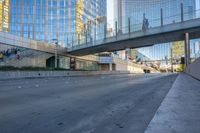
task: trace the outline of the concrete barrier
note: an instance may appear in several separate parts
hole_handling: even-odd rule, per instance
[[[100,75],[104,75],[121,74],[130,74],[130,72],[126,71],[4,71],[6,72],[2,71],[0,73],[0,80],[12,79],[27,78],[37,78],[54,77],[65,77],[70,76],[68,77],[77,76],[85,76]]]
[[[200,58],[197,59],[197,60],[188,66],[185,70],[186,73],[195,78],[200,80]]]

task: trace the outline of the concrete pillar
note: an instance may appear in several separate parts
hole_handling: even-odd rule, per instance
[[[109,71],[112,71],[112,63],[110,63],[109,66]]]
[[[185,65],[188,66],[190,62],[190,38],[189,33],[185,33]]]

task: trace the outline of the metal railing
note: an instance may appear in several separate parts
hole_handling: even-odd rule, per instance
[[[152,19],[153,20],[148,20],[148,25],[145,29],[144,26],[144,22],[132,24],[131,20],[134,18],[122,18],[120,19],[125,19],[127,20],[125,26],[121,27],[118,27],[118,23],[119,22],[115,21],[115,25],[113,29],[109,32],[106,31],[110,30],[105,26],[105,29],[100,31],[104,31],[103,32],[96,34],[93,35],[89,34],[86,31],[84,34],[78,35],[82,37],[80,38],[72,38],[71,41],[71,45],[68,46],[68,51],[71,51],[89,47],[99,45],[104,44],[109,41],[110,42],[118,41],[123,39],[127,39],[130,38],[129,34],[133,34],[137,32],[144,32],[144,33],[151,30],[151,29],[165,26],[183,22],[190,20],[196,19],[200,18],[200,10],[196,10],[188,12],[184,12],[183,7],[183,5],[181,5],[180,13],[170,16],[164,16],[163,13],[164,12],[161,8],[160,14],[160,18]]]
[[[83,29],[81,34],[77,34],[73,32],[69,33],[69,32],[61,32],[57,38],[59,42],[59,51],[66,51],[66,46],[68,49],[68,51],[71,51],[83,48],[99,45],[103,44],[107,42],[112,42],[124,39],[127,39],[134,36],[129,36],[138,32],[144,33],[147,31],[151,31],[153,28],[167,26],[165,25],[170,25],[183,22],[194,19],[200,18],[200,10],[196,10],[185,12],[183,4],[181,4],[180,8],[176,10],[174,8],[166,10],[173,11],[173,15],[168,15],[164,9],[158,9],[157,15],[155,19],[148,18],[148,26],[145,30],[143,27],[144,23],[142,21],[143,16],[138,17],[134,18],[134,17],[121,16],[122,24],[119,24],[118,20],[113,20],[105,22],[99,23],[94,24]],[[20,30],[19,31],[15,28],[13,29],[12,27],[16,25],[16,22],[10,20],[9,24],[11,27],[10,32],[0,32],[0,43],[7,43],[11,45],[23,47],[37,50],[46,52],[55,53],[56,46],[48,42],[52,39],[51,37],[45,38],[42,40],[42,36],[39,34],[47,34],[48,31],[43,32],[39,31],[34,31],[27,30],[31,28],[23,28],[23,36]],[[57,29],[52,31],[49,35],[55,35],[60,31]],[[54,24],[41,24],[39,25],[50,27],[54,26]],[[18,25],[31,25],[27,22],[19,23],[17,22]],[[32,34],[35,34],[35,32],[38,32],[38,37],[31,37]],[[60,16],[59,21],[63,21],[65,18],[64,16]],[[113,28],[108,27],[113,23]],[[41,41],[37,40],[37,38],[41,38]],[[41,15],[40,18],[46,17]],[[32,25],[36,25],[33,22]],[[29,13],[25,15],[30,15]]]

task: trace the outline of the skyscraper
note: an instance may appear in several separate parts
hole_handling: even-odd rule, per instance
[[[181,16],[181,2],[183,5],[183,12],[185,15],[185,19],[188,19],[196,15],[194,11],[195,11],[199,0],[116,0],[115,3],[115,18],[117,19],[118,23],[119,29],[123,29],[128,26],[128,18],[130,18],[131,24],[134,25],[141,24],[143,20],[143,16],[145,13],[145,17],[148,18],[150,26],[154,26],[160,24],[160,21],[155,21],[160,19],[160,15],[161,9],[162,7],[163,13],[164,24],[166,24],[170,23],[174,21],[175,22],[179,20]],[[179,17],[171,17],[174,16],[178,16],[179,14]]]
[[[10,29],[9,25],[10,15],[9,17],[10,12],[9,8],[10,10],[10,0],[0,0],[0,30],[3,31],[1,30],[8,31],[9,31],[9,27]]]
[[[161,22],[160,20],[161,18],[161,11],[162,9],[163,17],[163,23],[164,25],[173,23],[178,22],[180,22],[181,18],[181,3],[183,6],[183,10],[184,20],[192,19],[193,18],[200,15],[199,14],[200,0],[116,0],[115,3],[115,8],[114,15],[115,19],[117,22],[118,29],[125,33],[127,33],[129,21],[130,19],[131,28],[131,32],[137,31],[142,29],[143,18],[146,17],[148,20],[149,24],[149,28],[153,27],[160,26]],[[138,49],[138,51],[153,60],[161,60],[165,58],[167,55],[168,59],[170,56],[170,52],[171,44],[173,43],[166,43],[164,44],[163,44],[146,48],[142,48]]]
[[[89,32],[89,28],[92,24],[90,23],[103,23],[103,21],[100,21],[100,18],[105,18],[106,14],[106,0],[0,0],[0,30],[6,31],[19,36],[32,39],[41,41],[50,42],[54,39],[58,40],[59,44],[65,47],[69,44],[72,44],[75,39],[80,35],[81,37],[82,32],[87,30],[89,34],[97,34],[92,31]],[[97,33],[100,28],[95,30]]]

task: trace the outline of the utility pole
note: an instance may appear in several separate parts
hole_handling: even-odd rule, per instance
[[[58,39],[53,39],[51,40],[55,41],[55,68],[57,68],[57,65],[58,55],[57,51],[58,47]]]
[[[190,63],[190,35],[191,34],[187,33],[185,35],[185,63],[187,67]]]
[[[173,51],[172,46],[170,50],[171,56],[171,72],[173,72]]]
[[[57,70],[57,65],[58,53],[57,55],[58,42],[54,43],[56,44],[55,51],[55,67]]]

